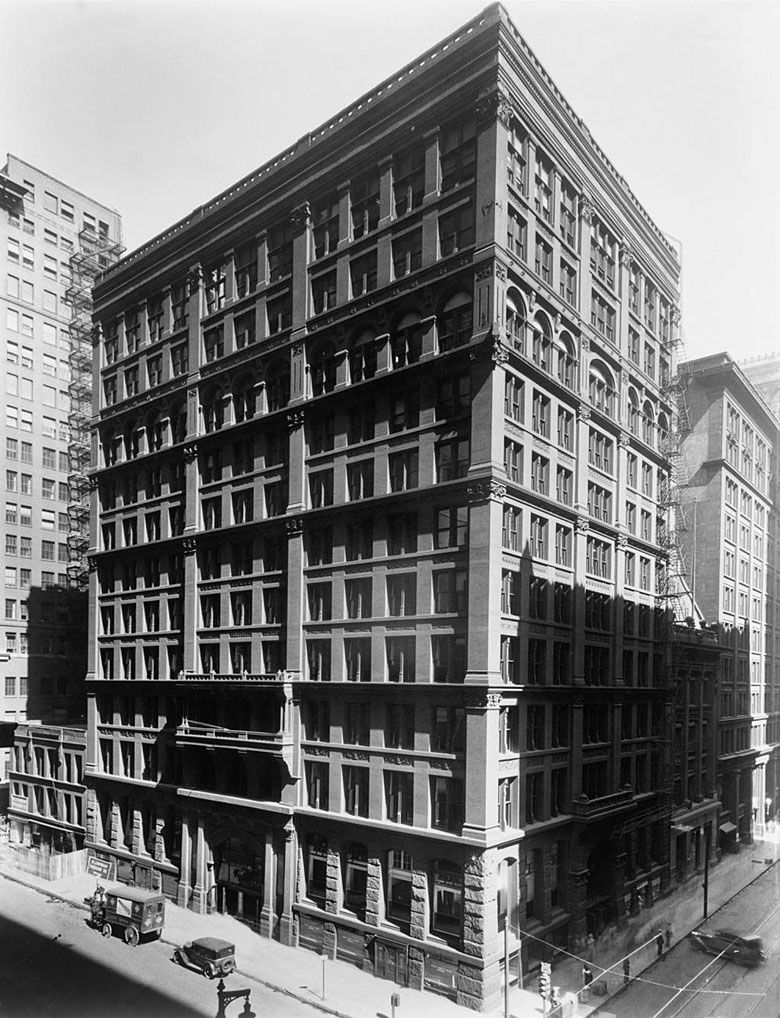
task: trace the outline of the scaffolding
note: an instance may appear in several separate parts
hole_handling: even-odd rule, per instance
[[[69,396],[69,474],[68,535],[67,540],[69,559],[67,569],[69,586],[82,590],[88,583],[87,551],[89,546],[89,472],[91,456],[90,425],[92,414],[92,370],[93,366],[92,291],[97,275],[116,262],[124,249],[105,233],[86,227],[78,235],[78,244],[70,259],[71,282],[63,297],[71,309],[69,365],[70,369]]]

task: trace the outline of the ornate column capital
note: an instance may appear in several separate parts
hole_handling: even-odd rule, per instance
[[[499,501],[503,501],[506,495],[506,485],[503,483],[493,478],[483,478],[469,483],[467,487],[467,491],[469,502],[475,504],[491,500]]]
[[[513,114],[513,108],[510,100],[500,88],[496,88],[495,90],[477,100],[474,109],[477,121],[483,123],[496,118],[506,127],[510,125]]]
[[[595,208],[590,197],[586,194],[581,194],[579,200],[579,216],[582,221],[589,225],[591,224],[595,214]]]
[[[311,208],[309,202],[304,202],[290,212],[289,221],[295,230],[299,230],[307,225],[311,218]]]

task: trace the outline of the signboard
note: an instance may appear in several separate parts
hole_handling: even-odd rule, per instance
[[[103,859],[91,854],[87,858],[87,864],[86,873],[107,881],[115,879],[115,864],[113,859]]]

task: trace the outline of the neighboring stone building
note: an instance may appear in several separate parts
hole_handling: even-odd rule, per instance
[[[717,789],[722,803],[721,844],[727,848],[736,841],[751,842],[753,821],[763,822],[768,803],[777,805],[780,777],[780,676],[776,666],[778,629],[776,563],[777,506],[773,496],[773,471],[778,449],[778,419],[729,354],[719,353],[680,365],[690,428],[682,445],[690,481],[682,491],[688,527],[682,535],[693,595],[705,617],[723,625],[723,672],[717,699],[718,746]]]
[[[2,360],[3,437],[0,441],[1,476],[4,480],[3,607],[0,624],[0,720],[8,724],[35,720],[58,724],[86,719],[83,681],[86,670],[86,595],[78,580],[85,570],[72,568],[83,553],[89,517],[76,505],[78,480],[89,459],[88,429],[91,373],[91,344],[84,357],[83,338],[74,336],[75,296],[87,318],[92,305],[84,284],[84,243],[117,249],[122,230],[118,214],[11,154],[0,173],[0,353]],[[8,751],[0,748],[0,797],[6,802]],[[94,270],[110,263],[95,261]]]
[[[670,885],[669,639],[664,602],[673,360],[680,267],[674,252],[497,4],[332,119],[104,273],[95,291],[95,455],[88,691],[87,844],[194,910],[236,913],[269,936],[323,950],[400,983],[431,988],[481,1010],[497,1003],[504,922],[516,956],[518,931],[575,948],[622,920],[634,894],[648,904]],[[538,940],[523,938],[526,965],[538,958]]]

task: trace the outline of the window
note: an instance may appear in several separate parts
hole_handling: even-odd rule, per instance
[[[417,550],[417,517],[415,513],[408,513],[404,514],[390,514],[387,519],[387,555],[403,555],[412,553]]]
[[[505,392],[504,411],[505,415],[518,422],[522,422],[523,418],[523,381],[507,371],[505,382]]]
[[[312,279],[312,298],[314,314],[319,314],[332,309],[336,306],[337,298],[337,283],[335,270],[318,276]]]
[[[353,299],[375,289],[377,284],[377,253],[373,251],[350,261],[350,274]]]
[[[450,298],[445,304],[441,311],[438,321],[438,341],[439,351],[444,352],[459,347],[468,342],[472,335],[473,313],[471,299],[464,293],[459,293]]]
[[[346,614],[348,619],[369,618],[372,614],[372,578],[350,578],[345,580],[345,590]],[[328,597],[330,589],[328,584]],[[328,600],[328,613],[330,609]],[[317,587],[323,586],[317,583]],[[309,587],[310,591],[315,588]],[[330,614],[326,617],[330,619]]]
[[[329,806],[329,778],[328,763],[306,760],[305,763],[307,794],[307,801],[310,808],[327,810]],[[317,858],[316,863],[312,860],[310,848],[309,875],[307,890],[310,898],[325,897],[325,870],[327,862],[327,849],[324,849],[324,858]]]
[[[418,476],[419,454],[418,450],[414,449],[390,454],[388,458],[390,491],[395,492],[416,488],[418,484]]]
[[[412,231],[393,241],[392,253],[395,279],[401,278],[422,267],[422,229]]]
[[[308,678],[314,681],[330,681],[331,675],[331,666],[330,641],[326,639],[312,639],[307,642],[306,648],[307,652]]]
[[[505,505],[503,511],[502,536],[502,547],[515,551],[520,551],[520,545],[521,509],[511,505]]]
[[[469,466],[470,458],[470,440],[468,434],[456,433],[452,435],[443,436],[437,440],[435,447],[435,461],[437,482],[444,482],[465,476]],[[400,490],[395,488],[391,485],[391,490]],[[413,485],[406,486],[416,486],[416,479]]]
[[[576,269],[565,260],[561,258],[560,263],[560,282],[559,287],[560,295],[571,307],[576,307],[577,303],[577,278]]]
[[[390,574],[387,578],[387,595],[388,615],[394,617],[412,615],[416,614],[416,573],[408,574]]]
[[[533,514],[531,515],[530,538],[530,552],[533,557],[546,559],[548,552],[548,524],[546,519]]]
[[[333,469],[328,469],[311,474],[309,479],[310,497],[311,508],[319,508],[333,504]]]
[[[523,464],[523,448],[520,444],[509,439],[504,439],[504,467],[509,479],[518,484],[522,484]]]
[[[590,465],[609,474],[613,473],[614,463],[614,446],[613,441],[603,434],[592,427],[589,431],[588,460]]]
[[[415,651],[415,637],[386,637],[386,652],[388,679],[391,682],[414,682],[416,674]]]
[[[600,486],[592,483],[588,483],[587,507],[589,515],[603,522],[611,523],[612,519],[612,494],[608,491]]]
[[[446,777],[432,777],[430,781],[431,801],[431,824],[433,828],[455,832],[460,830],[463,822],[463,784],[462,780]]]
[[[569,246],[574,247],[576,236],[576,192],[565,181],[561,179],[559,193],[559,235]]]
[[[532,426],[535,433],[547,438],[550,433],[550,399],[535,389],[533,396],[532,411]]]
[[[374,492],[374,461],[373,459],[347,464],[347,485],[349,502],[372,497]]]
[[[439,219],[439,244],[441,257],[446,257],[464,249],[474,243],[474,235],[475,231],[473,206],[469,204],[460,207],[454,211],[441,215]]]
[[[436,513],[436,528],[434,536],[434,544],[437,549],[456,547],[461,547],[466,544],[468,533],[468,508],[464,506],[455,506],[453,507],[439,508]]]
[[[402,771],[387,771],[385,775],[386,806],[387,818],[392,822],[410,825],[413,823],[413,773]],[[392,853],[396,855],[400,853]]]
[[[535,255],[535,270],[542,280],[549,285],[552,281],[552,247],[547,243],[537,234],[536,238]]]
[[[321,203],[315,205],[312,216],[314,239],[314,258],[318,260],[336,249],[339,237],[339,203],[337,195],[333,195]]]
[[[539,494],[549,495],[549,460],[545,457],[533,452],[531,460],[531,484],[532,490]]]
[[[369,767],[344,766],[343,771],[345,809],[347,813],[354,816],[367,817],[368,813]]]
[[[352,183],[350,192],[352,225],[352,234],[354,240],[366,235],[376,229],[379,223],[380,207],[380,184],[378,175],[374,173]]]
[[[551,163],[537,150],[535,166],[535,181],[534,202],[537,213],[548,223],[552,223],[553,219],[553,172]]]
[[[508,209],[507,228],[507,246],[510,251],[524,261],[527,257],[527,222],[510,204]]]
[[[418,319],[409,316],[402,319],[392,339],[392,364],[394,370],[418,362],[422,352],[422,344],[423,328]]]
[[[530,618],[538,620],[546,620],[548,612],[547,608],[549,584],[547,580],[539,577],[531,576],[529,579],[529,594],[528,613]]]
[[[560,466],[556,470],[556,498],[561,505],[573,505],[573,475],[572,471]]]
[[[612,289],[614,289],[615,279],[615,241],[605,227],[597,221],[593,222],[591,238],[590,263],[592,269],[598,278]]]
[[[464,613],[467,607],[467,574],[465,570],[436,570],[433,574],[433,606],[435,614]]]
[[[611,561],[611,545],[594,537],[588,537],[587,541],[586,556],[586,569],[590,573],[605,579],[610,579]]]
[[[592,292],[591,316],[591,325],[611,342],[615,341],[615,310],[610,304],[595,291]]]
[[[425,185],[424,173],[425,169],[425,152],[422,146],[395,157],[393,165],[393,190],[396,218],[420,206],[424,197]]]
[[[572,564],[572,556],[573,538],[571,529],[561,525],[556,525],[555,547],[556,565],[570,567]]]
[[[440,188],[442,194],[473,178],[475,172],[476,158],[476,132],[474,119],[469,119],[461,123],[449,125],[441,129],[439,141],[441,180]]]

